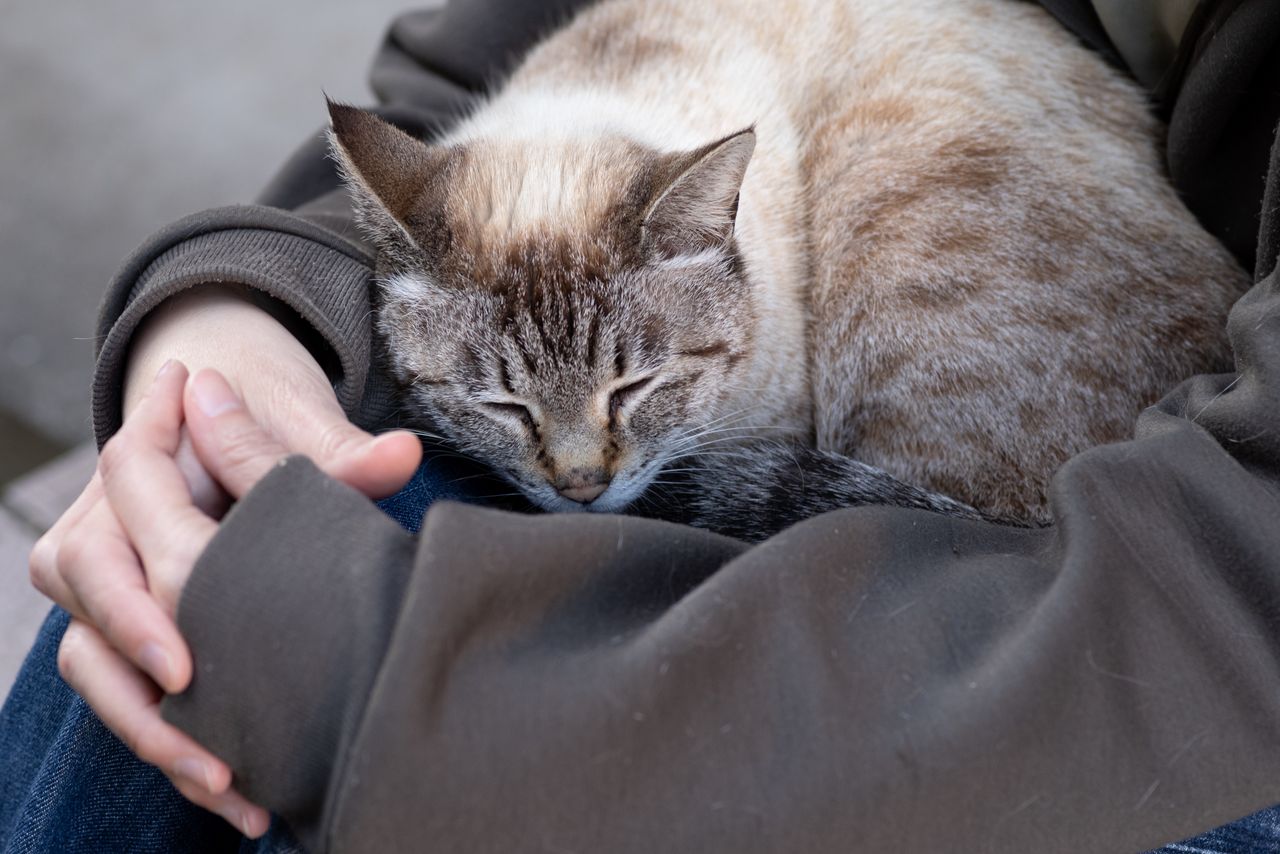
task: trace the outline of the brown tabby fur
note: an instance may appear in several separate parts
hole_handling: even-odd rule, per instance
[[[609,486],[587,509],[618,510],[632,502],[664,467],[756,437],[798,442],[859,460],[998,516],[1029,522],[1046,519],[1048,480],[1063,461],[1087,447],[1128,437],[1136,413],[1186,376],[1230,365],[1223,323],[1247,276],[1180,203],[1162,171],[1156,123],[1135,86],[1078,44],[1037,6],[1004,0],[605,0],[537,46],[498,94],[446,137],[427,147],[363,112],[333,106],[335,148],[380,255],[380,331],[415,408],[464,449],[490,462],[546,509],[580,509],[564,490],[596,483]]]

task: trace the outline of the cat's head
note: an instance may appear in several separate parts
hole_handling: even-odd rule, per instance
[[[548,510],[621,510],[641,494],[664,463],[690,450],[699,431],[713,427],[730,390],[740,384],[754,324],[752,295],[733,235],[739,188],[755,143],[749,129],[688,152],[661,153],[619,137],[548,140],[471,140],[445,147],[427,145],[364,111],[331,103],[331,142],[356,204],[359,221],[379,249],[378,329],[411,409],[469,454],[495,467],[538,505]]]

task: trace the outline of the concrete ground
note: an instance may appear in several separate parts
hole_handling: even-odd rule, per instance
[[[44,606],[27,587],[25,554],[36,534],[72,499],[91,469],[91,454],[79,451],[59,468],[31,475],[40,465],[89,438],[87,395],[97,302],[116,266],[149,233],[182,215],[208,207],[250,200],[292,148],[325,121],[322,93],[357,103],[370,101],[364,74],[387,25],[397,11],[439,1],[375,0],[354,4],[330,0],[234,0],[201,4],[138,0],[107,3],[7,0],[0,35],[0,342],[0,491],[0,568],[0,697],[4,694]],[[46,509],[33,515],[27,495],[42,494]],[[15,494],[14,478],[28,474]]]

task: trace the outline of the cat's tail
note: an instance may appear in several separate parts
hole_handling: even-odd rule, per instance
[[[678,473],[659,475],[662,486],[653,490],[648,506],[663,508],[655,515],[756,543],[796,523],[828,511],[867,505],[884,505],[915,508],[957,518],[1022,525],[1026,523],[991,516],[961,502],[900,481],[885,472],[851,458],[801,445],[761,442],[730,448],[718,448],[714,453],[678,461]]]

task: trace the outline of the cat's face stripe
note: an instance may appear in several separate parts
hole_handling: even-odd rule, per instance
[[[751,292],[733,243],[670,255],[644,252],[640,224],[626,201],[638,178],[632,177],[618,186],[617,218],[581,235],[565,230],[481,246],[464,206],[448,206],[449,250],[423,254],[413,267],[403,265],[382,277],[379,328],[418,416],[472,454],[492,464],[543,508],[620,510],[643,492],[663,459],[682,450],[682,437],[717,418],[727,389],[742,381],[735,375],[752,334]],[[443,379],[429,384],[417,383],[420,375]],[[392,257],[413,260],[412,250]],[[462,195],[485,196],[473,188]]]

